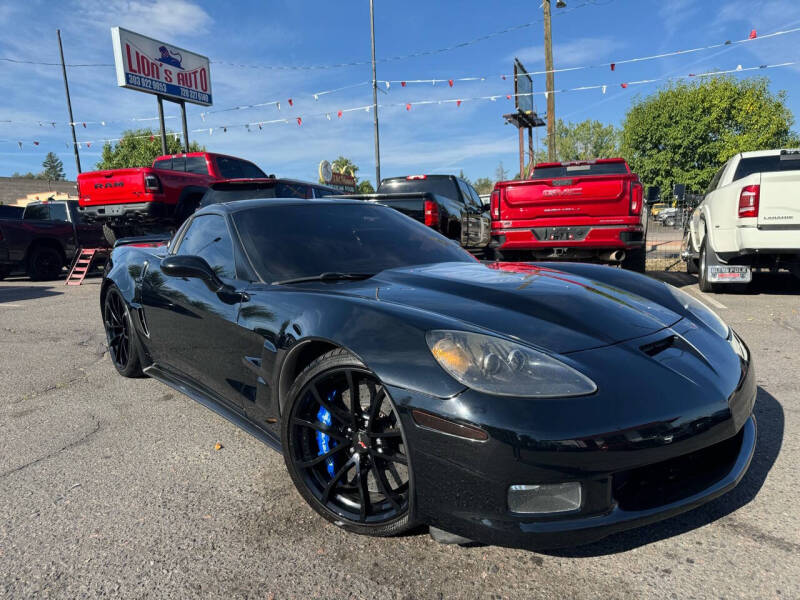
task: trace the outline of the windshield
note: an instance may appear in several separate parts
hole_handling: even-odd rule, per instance
[[[418,179],[396,178],[383,180],[379,186],[378,193],[399,193],[428,192],[440,195],[455,200],[459,200],[458,190],[455,181],[448,176],[428,176],[424,179]]]
[[[562,177],[581,176],[610,175],[629,174],[624,162],[611,162],[609,163],[579,164],[575,165],[566,165],[539,167],[534,168],[532,179],[549,179]]]
[[[233,218],[247,252],[262,280],[270,282],[312,276],[328,272],[355,273],[376,273],[386,269],[441,262],[471,262],[475,260],[470,254],[431,229],[390,208],[369,204],[310,204],[262,206],[233,213]]]

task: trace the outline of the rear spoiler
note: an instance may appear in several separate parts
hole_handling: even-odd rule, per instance
[[[157,246],[166,244],[172,237],[168,234],[152,234],[154,235],[137,236],[118,239],[114,244],[114,248],[122,246],[132,245],[135,246]]]

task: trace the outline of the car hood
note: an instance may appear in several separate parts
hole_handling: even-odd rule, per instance
[[[465,263],[450,263],[386,270],[346,292],[424,310],[462,321],[478,328],[492,331],[556,353],[566,353],[605,346],[650,334],[674,324],[681,319],[681,315],[651,300],[598,280],[533,265],[512,263],[491,265]]]

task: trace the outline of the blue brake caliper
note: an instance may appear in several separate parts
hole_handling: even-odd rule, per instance
[[[316,437],[318,448],[318,456],[329,452],[332,446],[336,446],[336,443],[330,440],[330,436],[322,432],[316,431]],[[332,419],[330,412],[323,407],[320,407],[317,416],[318,421],[328,427],[331,427]],[[329,457],[325,461],[328,473],[333,478],[335,470],[333,457]],[[334,389],[330,394],[327,400],[330,406],[333,404],[336,392]]]

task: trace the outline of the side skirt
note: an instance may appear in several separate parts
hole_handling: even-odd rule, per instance
[[[202,405],[228,420],[238,427],[278,452],[282,451],[280,440],[270,432],[262,429],[237,412],[224,405],[198,386],[172,373],[165,370],[154,364],[142,370],[149,376],[196,401]]]

